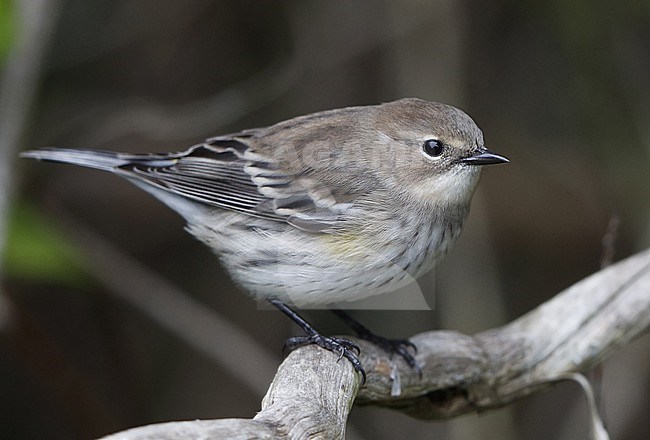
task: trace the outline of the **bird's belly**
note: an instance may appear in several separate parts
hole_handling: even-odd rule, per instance
[[[245,218],[246,224],[236,221],[222,222],[219,228],[210,228],[210,232],[200,225],[189,226],[191,232],[214,249],[233,278],[250,293],[260,299],[274,296],[302,307],[357,300],[399,289],[433,267],[436,257],[442,248],[441,240],[445,239],[444,231],[438,232],[433,227],[425,233],[419,232],[397,231],[390,237],[376,237],[365,234],[312,234],[303,232],[285,223]]]

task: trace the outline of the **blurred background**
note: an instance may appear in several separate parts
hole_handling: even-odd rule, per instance
[[[19,150],[53,145],[139,152],[180,151],[206,137],[268,124],[317,110],[387,101],[412,96],[454,104],[468,112],[483,130],[489,148],[512,159],[509,165],[485,169],[465,232],[448,258],[419,283],[434,311],[358,311],[354,315],[385,336],[404,337],[438,327],[472,333],[509,322],[599,268],[605,231],[613,215],[619,217],[616,260],[650,246],[650,4],[646,1],[513,1],[407,1],[99,0],[0,0],[0,248],[2,256],[0,295],[0,438],[86,439],[153,422],[200,418],[253,417],[282,357],[282,342],[298,330],[278,312],[263,309],[234,286],[209,250],[184,232],[180,217],[127,182],[99,172],[17,159]],[[587,439],[589,431],[585,400],[575,384],[562,384],[503,409],[444,422],[417,421],[397,412],[370,407],[354,407],[350,419],[348,439]],[[650,439],[650,338],[645,336],[604,362],[602,389],[604,416],[613,439]],[[344,334],[349,331],[323,310],[305,313],[324,332]]]

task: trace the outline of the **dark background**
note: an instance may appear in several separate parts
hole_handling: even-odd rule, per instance
[[[471,333],[509,322],[600,267],[601,240],[613,215],[620,217],[617,259],[648,247],[650,240],[650,86],[650,9],[647,2],[625,1],[381,1],[33,0],[0,2],[0,69],[7,69],[22,37],[44,49],[39,63],[35,63],[19,138],[2,151],[13,175],[12,204],[0,214],[7,219],[0,312],[0,438],[83,439],[153,422],[200,418],[253,417],[282,356],[282,342],[298,330],[277,312],[262,310],[232,284],[210,251],[183,231],[182,219],[152,198],[118,178],[95,171],[17,160],[18,150],[50,145],[138,152],[180,151],[206,137],[271,123],[322,109],[381,102],[411,96],[453,104],[467,111],[483,129],[488,147],[512,159],[510,165],[485,169],[465,232],[452,254],[419,284],[436,309],[432,311],[365,311],[355,315],[383,334],[402,337],[438,327]],[[531,397],[500,410],[444,422],[423,422],[383,408],[354,407],[350,419],[349,439],[439,438],[444,439],[587,439],[589,427],[584,400],[576,385],[562,384],[542,395]],[[650,409],[650,340],[645,337],[613,355],[604,365],[603,396],[604,416],[614,439],[648,439],[650,430],[646,417]],[[325,332],[346,333],[347,329],[323,311],[306,313]],[[204,312],[228,322],[217,335],[202,327]],[[38,8],[47,7],[44,32],[26,32]],[[171,289],[178,289],[175,299],[143,304],[138,299]],[[186,297],[206,308],[191,313],[174,301]],[[173,311],[156,321],[151,316],[162,303]],[[173,328],[177,319],[202,337]],[[237,342],[242,334],[253,338],[254,343]]]

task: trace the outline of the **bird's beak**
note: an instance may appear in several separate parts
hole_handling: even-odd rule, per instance
[[[503,156],[497,154],[487,149],[483,149],[476,154],[463,159],[459,162],[471,165],[483,165],[505,163],[509,162],[509,160]]]

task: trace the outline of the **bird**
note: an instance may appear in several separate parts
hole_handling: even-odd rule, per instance
[[[45,148],[22,152],[21,157],[69,164],[106,171],[126,179],[163,202],[185,219],[188,231],[214,251],[231,277],[247,292],[258,299],[269,301],[302,328],[306,335],[289,339],[285,345],[290,349],[313,343],[347,358],[365,380],[366,374],[358,358],[359,348],[348,339],[322,335],[296,312],[296,308],[338,304],[397,290],[428,271],[448,252],[462,231],[483,165],[506,163],[508,159],[486,148],[483,133],[470,116],[454,106],[411,97],[376,105],[345,107],[296,117],[268,126],[210,138],[181,152],[157,154],[134,154],[83,149]],[[413,344],[402,340],[395,342],[375,336],[343,311],[336,312],[361,336],[400,354],[414,369],[418,366],[407,348]]]

